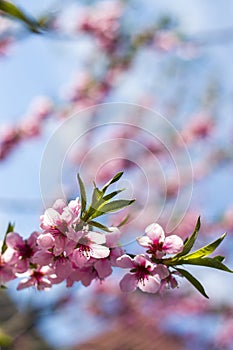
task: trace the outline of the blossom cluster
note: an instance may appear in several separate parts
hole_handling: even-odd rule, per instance
[[[160,259],[166,254],[177,253],[182,250],[183,242],[180,237],[173,235],[166,237],[161,226],[154,223],[146,227],[146,235],[137,239],[138,243],[147,249],[147,253],[134,256],[127,255],[119,244],[121,233],[117,227],[110,227],[109,232],[103,233],[92,231],[88,225],[82,224],[81,215],[81,200],[77,198],[67,203],[61,199],[56,201],[52,208],[47,209],[41,217],[41,232],[34,232],[25,241],[17,232],[8,232],[5,243],[7,247],[1,255],[0,268],[0,283],[3,284],[13,279],[26,275],[18,284],[17,290],[33,286],[40,290],[49,288],[53,285],[65,281],[68,288],[78,281],[87,286],[95,279],[102,280],[111,275],[114,266],[131,269],[123,278],[120,283],[121,290],[125,292],[134,291],[138,286],[142,291],[155,293],[168,283],[174,288],[177,284],[167,266],[153,262],[153,258]]]
[[[10,153],[14,149],[22,142],[33,137],[39,136],[41,132],[43,122],[51,115],[53,110],[53,106],[52,102],[48,97],[44,96],[37,96],[31,103],[28,109],[27,114],[21,122],[17,125],[9,125],[1,126],[0,131],[0,161],[6,158]]]
[[[120,243],[121,233],[119,228],[127,222],[128,216],[122,220],[118,226],[108,227],[96,220],[100,216],[118,211],[134,203],[135,199],[112,199],[124,190],[117,190],[107,193],[110,186],[118,181],[122,176],[124,172],[119,172],[105,184],[101,189],[96,186],[95,181],[90,204],[88,206],[85,186],[79,174],[78,179],[80,191],[80,198],[67,202],[62,199],[56,200],[52,207],[45,210],[44,214],[40,218],[40,231],[33,232],[28,239],[24,239],[14,230],[14,226],[9,224],[3,241],[0,246],[0,287],[4,287],[7,282],[14,279],[24,277],[19,283],[17,289],[19,290],[33,286],[40,290],[51,288],[53,284],[65,282],[67,287],[71,287],[76,282],[80,282],[85,286],[89,286],[93,280],[102,281],[112,274],[114,267],[129,269],[120,282],[120,287],[123,292],[132,292],[139,288],[142,292],[155,293],[162,290],[166,287],[174,288],[178,285],[176,275],[184,277],[204,296],[208,297],[201,283],[186,270],[177,266],[187,264],[207,267],[225,271],[232,273],[233,271],[223,264],[224,256],[209,257],[221,243],[227,234],[224,234],[213,242],[190,253],[200,231],[200,216],[192,234],[183,241],[180,237],[174,234],[166,236],[162,227],[157,223],[153,223],[147,226],[144,234],[137,238],[137,243],[146,250],[140,254],[127,253]]]

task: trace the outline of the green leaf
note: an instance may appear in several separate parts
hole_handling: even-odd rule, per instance
[[[221,262],[225,260],[225,257],[223,256],[222,256],[219,255],[214,257],[212,258]]]
[[[123,189],[117,190],[110,193],[104,196],[105,193],[108,187],[113,183],[119,180],[120,178],[123,174],[123,172],[119,172],[121,173],[116,174],[112,179],[105,184],[101,190],[97,187],[95,183],[94,184],[94,188],[92,196],[92,201],[87,211],[82,213],[82,214],[81,218],[84,222],[89,224],[89,221],[99,216],[112,212],[122,209],[127,206],[134,202],[134,200],[118,200],[110,202],[109,201],[115,196],[122,191],[123,191]]]
[[[209,298],[205,291],[205,290],[201,283],[191,274],[187,271],[183,269],[177,268],[175,268],[177,271],[191,283],[204,297]]]
[[[104,193],[96,187],[96,184],[93,191],[92,198],[91,207],[95,209],[98,209],[99,205],[104,201],[100,201],[103,199],[103,195]]]
[[[118,229],[119,228],[127,223],[129,219],[130,215],[128,214],[127,214],[120,223],[120,224],[117,225]]]
[[[118,173],[104,185],[102,189],[103,193],[105,193],[108,187],[112,184],[116,182],[122,177],[123,173],[124,172],[120,172]]]
[[[228,272],[233,273],[233,270],[230,269],[219,260],[219,258],[216,259],[215,257],[211,258],[205,257],[204,258],[186,259],[179,260],[176,264],[181,265],[185,264],[188,265],[195,265],[208,267],[221,270]],[[172,266],[171,264],[170,266]]]
[[[6,251],[7,247],[6,242],[6,238],[8,234],[8,233],[13,232],[14,232],[14,229],[15,225],[9,222],[4,238],[2,247],[1,252],[2,254]]]
[[[86,213],[82,216],[82,220],[85,222],[89,222],[88,221],[92,216],[98,209],[103,202],[103,192],[97,188],[95,182],[94,184],[94,188],[92,196],[92,200],[91,204],[88,209]]]
[[[28,28],[30,30],[35,33],[39,33],[39,27],[37,21],[27,15],[20,9],[12,3],[8,2],[9,1],[0,0],[0,10],[6,14],[7,15],[17,19],[23,22]]]
[[[86,202],[87,204],[86,193],[85,186],[79,174],[77,175],[79,184],[81,199],[81,208],[82,214],[86,209]]]
[[[121,190],[117,190],[112,192],[107,195],[106,194],[103,198],[104,201],[108,201],[120,193],[126,189],[119,189]]]
[[[50,22],[52,18],[52,16],[44,15],[38,18],[37,19],[37,23],[39,26],[40,27],[44,29],[46,29],[49,25]]]
[[[118,210],[122,209],[132,204],[135,200],[116,200],[109,203],[107,203],[101,206],[101,209],[97,210],[91,217],[92,219],[99,216],[103,215],[107,213],[114,212]]]
[[[102,230],[107,232],[111,232],[108,227],[98,222],[91,220],[93,221],[89,221],[88,224],[89,225],[96,227]]]
[[[188,255],[185,255],[185,260],[190,259],[204,257],[209,255],[216,250],[216,249],[220,244],[222,242],[226,235],[226,233],[225,232],[222,236],[213,242],[203,247],[192,253]]]
[[[189,252],[192,248],[196,240],[201,226],[200,217],[200,215],[197,220],[197,222],[194,230],[191,236],[190,236],[185,240],[183,250],[179,253],[173,257],[174,259],[185,255],[189,253]]]

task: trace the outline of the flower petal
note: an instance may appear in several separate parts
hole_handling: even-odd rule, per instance
[[[47,234],[39,234],[41,235],[37,238],[37,242],[40,247],[44,249],[49,249],[53,247],[55,242],[55,240],[53,236],[49,233],[45,233]]]
[[[26,278],[22,280],[21,280],[18,285],[17,288],[17,290],[22,290],[22,289],[30,287],[35,285],[36,283],[36,279],[32,278]]]
[[[173,254],[175,253],[179,253],[183,248],[183,242],[181,238],[179,236],[175,235],[171,235],[167,237],[166,237],[162,248],[168,253]]]
[[[90,249],[91,247],[90,254],[91,257],[99,259],[100,258],[105,258],[109,256],[110,252],[109,248],[106,247],[99,244],[90,244]]]
[[[17,249],[17,245],[19,248],[19,246],[23,246],[25,245],[23,240],[21,236],[17,233],[13,232],[11,232],[7,234],[6,238],[6,242],[7,246],[13,249]]]
[[[52,207],[60,214],[62,214],[63,210],[66,206],[67,205],[65,200],[63,199],[57,199],[53,205]]]
[[[3,255],[4,259],[5,262],[7,263],[14,264],[18,261],[19,257],[19,256],[18,252],[11,248],[7,248]]]
[[[141,255],[136,255],[134,258],[134,263],[135,261],[136,265],[144,266],[146,268],[152,267],[151,268],[153,271],[153,263],[147,259],[146,260],[145,256]]]
[[[165,234],[163,229],[160,225],[156,223],[153,223],[146,227],[145,232],[146,234],[154,243],[163,242],[165,238]]]
[[[115,227],[111,227],[108,229],[112,231],[110,232],[105,234],[106,238],[106,245],[111,248],[113,248],[117,247],[119,239],[121,235],[121,233],[119,229]]]
[[[106,242],[106,238],[104,234],[96,232],[91,231],[90,230],[86,236],[93,242],[99,244],[104,244]]]
[[[125,275],[120,282],[120,287],[122,292],[132,292],[136,290],[137,285],[137,281],[134,274],[131,274],[129,273]]]
[[[161,280],[167,278],[170,274],[169,270],[168,269],[165,265],[161,264],[158,264],[154,269],[152,273],[153,275],[158,274]]]
[[[71,200],[68,205],[68,206],[77,217],[78,218],[79,218],[81,211],[81,203],[79,198],[78,196],[75,200]]]
[[[66,234],[69,239],[74,241],[77,242],[83,237],[84,233],[84,231],[75,231],[72,227],[68,227],[68,232]]]
[[[159,290],[160,286],[160,280],[158,276],[159,275],[152,276],[148,275],[147,278],[143,279],[145,280],[141,282],[138,282],[138,287],[144,292],[151,293],[155,293]]]
[[[132,258],[126,254],[122,255],[121,257],[117,258],[116,263],[118,267],[125,268],[133,268],[134,266],[134,262]]]
[[[103,279],[104,278],[108,277],[112,272],[111,264],[109,260],[107,259],[99,259],[94,265],[95,268],[98,274],[99,278]]]
[[[61,224],[60,214],[55,210],[53,208],[49,208],[45,211],[44,215],[41,216],[41,222],[42,220],[41,227],[43,229],[47,229],[52,226],[56,226],[60,224]]]
[[[79,250],[80,249],[75,249],[72,255],[72,261],[78,266],[76,267],[82,268],[88,260],[88,258],[82,254]]]
[[[147,236],[141,236],[143,237],[139,237],[135,240],[137,240],[138,244],[144,247],[149,248],[151,243],[153,243],[151,239]]]

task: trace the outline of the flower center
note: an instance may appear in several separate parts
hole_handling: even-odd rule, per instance
[[[26,243],[24,243],[26,244],[19,247],[18,246],[18,250],[22,258],[23,259],[30,258],[32,256],[33,252],[32,248]]]
[[[54,226],[49,229],[49,233],[53,234],[54,235],[60,236],[60,235],[64,236],[64,234],[60,229],[59,231],[58,227]],[[64,233],[66,231],[64,228]]]
[[[38,271],[34,271],[32,275],[37,281],[38,282],[42,281],[41,280],[44,276],[44,274],[42,272]]]
[[[91,243],[89,238],[85,236],[83,237],[81,237],[76,247],[79,250],[80,254],[81,255],[87,257],[85,258],[89,258],[90,257],[90,253],[92,250],[91,246],[90,248],[90,243]]]
[[[141,266],[138,266],[134,269],[131,270],[131,272],[134,272],[136,276],[136,280],[137,278],[138,282],[140,282],[144,283],[145,278],[147,279],[149,274],[151,274],[150,271],[150,266],[144,267],[146,266],[139,265]]]
[[[149,254],[154,254],[158,251],[162,252],[163,250],[163,242],[155,242],[157,243],[152,243],[151,242],[150,247],[148,251]]]

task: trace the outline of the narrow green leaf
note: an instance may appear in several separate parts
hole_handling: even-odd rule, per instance
[[[114,212],[118,210],[120,210],[132,204],[135,200],[116,200],[109,203],[104,204],[101,208],[92,215],[91,218],[92,219],[99,216],[103,215],[107,213]]]
[[[45,30],[48,26],[51,20],[52,20],[52,16],[50,15],[51,16],[47,15],[44,15],[42,16],[38,18],[37,17],[37,22],[39,26],[40,27],[44,29]]]
[[[201,224],[200,220],[200,216],[199,216],[194,230],[192,234],[185,240],[183,250],[179,253],[173,257],[174,259],[185,255],[189,253],[193,246],[197,238],[199,230],[200,230]]]
[[[14,229],[15,225],[9,222],[4,238],[2,247],[1,252],[2,254],[6,251],[7,247],[6,242],[6,238],[8,234],[8,233],[13,232],[14,232]]]
[[[104,202],[103,199],[103,192],[97,188],[95,182],[94,184],[94,188],[92,196],[92,200],[91,204],[85,214],[82,216],[82,220],[85,222],[87,222],[92,216],[99,208],[102,203]]]
[[[219,260],[219,258],[215,259],[215,257],[212,258],[206,257],[203,258],[187,259],[182,259],[177,262],[174,265],[195,265],[208,267],[221,270],[228,272],[233,273],[233,270],[230,269]],[[168,265],[171,266],[173,266],[172,265]]]
[[[35,33],[39,33],[39,27],[37,21],[27,15],[20,9],[15,5],[14,4],[7,1],[1,0],[0,1],[0,10],[4,12],[7,15],[17,19],[23,22],[31,31]]]
[[[103,198],[104,201],[108,201],[120,193],[126,189],[119,189],[121,190],[117,190],[112,192],[107,195],[106,194]]]
[[[198,290],[204,297],[209,298],[205,291],[205,290],[201,283],[191,274],[186,270],[178,268],[174,268],[183,276]]]
[[[189,259],[204,257],[209,255],[215,251],[217,247],[218,247],[225,237],[226,235],[226,233],[225,232],[222,236],[213,242],[205,246],[190,254],[184,256],[186,260]]]
[[[108,227],[98,222],[91,220],[93,221],[89,221],[88,224],[92,226],[96,227],[102,230],[107,232],[111,232]]]
[[[91,207],[96,208],[94,209],[98,209],[98,208],[102,201],[101,200],[103,197],[103,192],[96,187],[96,185],[95,185],[92,196],[92,200]]]
[[[103,193],[105,193],[108,187],[112,184],[116,182],[122,177],[123,173],[124,172],[120,172],[118,173],[104,185],[102,189]]]
[[[131,215],[127,214],[120,223],[120,224],[117,225],[118,228],[122,227],[124,225],[128,222],[130,216]]]
[[[225,257],[223,256],[222,256],[219,255],[214,257],[212,258],[221,262],[225,260]]]
[[[85,186],[79,174],[77,175],[79,184],[81,199],[81,208],[82,214],[86,209],[86,202],[87,204],[86,193]]]

